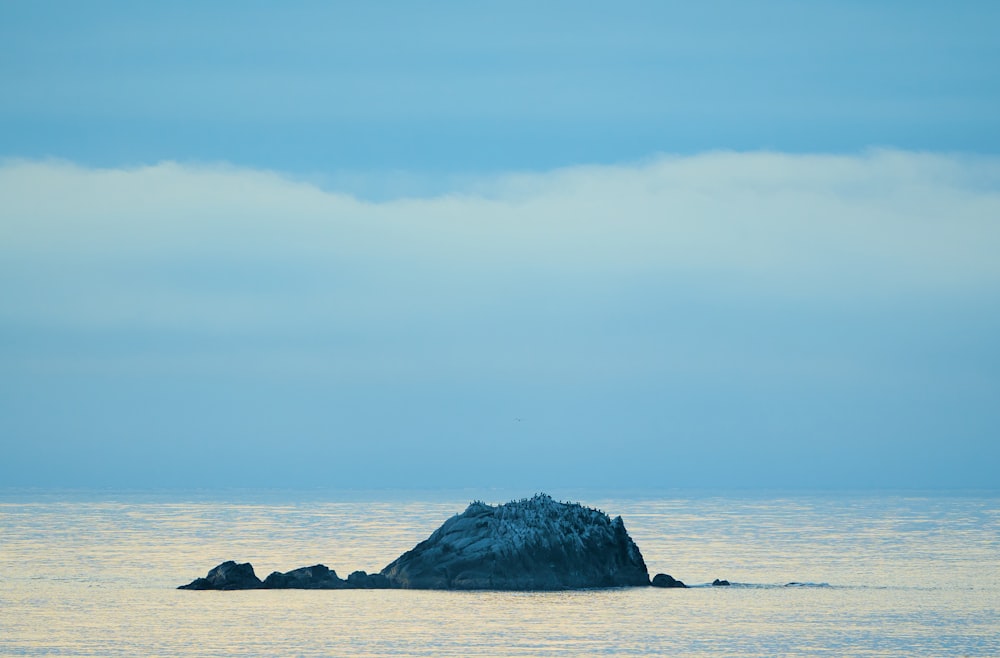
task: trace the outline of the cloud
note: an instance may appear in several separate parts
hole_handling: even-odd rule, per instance
[[[99,482],[123,472],[140,481],[172,482],[207,451],[220,463],[239,452],[226,482],[298,484],[301,471],[270,479],[253,467],[256,457],[297,449],[316,456],[309,482],[328,482],[328,460],[380,458],[381,474],[342,474],[353,486],[543,482],[572,461],[564,481],[663,483],[661,463],[714,464],[711,472],[731,483],[813,485],[812,464],[827,464],[826,484],[986,483],[995,444],[1000,268],[1000,158],[874,150],[851,156],[721,152],[619,165],[456,179],[449,192],[371,201],[334,186],[267,171],[170,162],[130,169],[94,169],[56,161],[6,161],[0,168],[0,414],[11,476],[19,482]],[[46,477],[31,475],[48,454],[59,454]],[[605,455],[623,451],[644,457],[610,465]],[[707,476],[693,470],[676,484],[705,484]],[[195,483],[216,477],[209,465],[189,476]],[[897,461],[914,444],[920,457]],[[523,465],[524,450],[538,458]]]
[[[132,169],[89,169],[63,162],[13,161],[0,167],[0,196],[6,200],[0,228],[0,323],[26,335],[110,336],[125,333],[143,337],[129,358],[145,367],[163,344],[186,337],[191,347],[172,349],[171,367],[195,360],[203,369],[244,340],[256,366],[277,361],[299,368],[325,354],[353,372],[439,368],[504,370],[506,364],[537,364],[539,354],[561,372],[650,370],[666,358],[676,367],[693,358],[690,370],[796,371],[816,365],[778,363],[712,323],[774,323],[778,335],[799,332],[804,308],[854,318],[895,308],[945,312],[955,299],[973,307],[993,302],[1000,287],[1000,159],[878,151],[856,156],[714,153],[691,157],[662,157],[627,166],[594,166],[463,180],[451,193],[370,201],[273,172],[171,163]],[[205,340],[226,343],[209,358]]]
[[[1000,283],[1000,159],[874,150],[861,156],[712,153],[690,157],[661,157],[634,165],[578,167],[542,173],[511,174],[468,180],[451,193],[371,202],[267,171],[167,163],[132,169],[87,169],[63,162],[9,161],[0,168],[0,195],[5,199],[0,232],[0,257],[6,286],[0,313],[6,322],[71,325],[141,324],[213,329],[305,323],[396,322],[507,303],[542,290],[569,299],[602,288],[668,291],[705,288],[747,299],[861,300],[993,293]]]

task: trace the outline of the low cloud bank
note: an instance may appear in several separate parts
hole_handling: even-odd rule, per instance
[[[29,486],[205,486],[511,486],[535,489],[557,486],[992,486],[995,481],[1000,310],[1000,159],[873,150],[857,156],[722,153],[464,180],[449,193],[372,201],[272,172],[170,163],[125,170],[88,169],[62,162],[9,161],[0,166],[0,463],[0,481]]]
[[[102,326],[118,323],[206,329],[366,321],[383,323],[427,316],[445,317],[542,291],[569,300],[608,290],[672,294],[705,287],[745,300],[827,300],[841,305],[895,297],[919,298],[994,294],[1000,281],[1000,159],[875,150],[858,156],[714,153],[690,157],[660,157],[636,165],[579,167],[542,173],[502,175],[467,182],[450,194],[372,202],[265,171],[168,163],[132,169],[86,169],[68,163],[9,161],[0,168],[0,196],[5,200],[0,229],[0,262],[4,293],[0,316],[11,323]]]

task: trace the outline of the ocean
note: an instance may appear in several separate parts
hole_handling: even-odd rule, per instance
[[[547,492],[622,516],[652,575],[663,571],[694,586],[689,589],[636,588],[536,593],[379,590],[202,592],[175,590],[225,560],[252,561],[258,576],[323,562],[343,577],[355,570],[378,571],[472,501],[503,502],[536,492],[456,491],[149,491],[145,492],[0,490],[0,656],[881,656],[1000,656],[1000,493],[824,493]],[[715,578],[730,580],[733,587],[710,587]]]

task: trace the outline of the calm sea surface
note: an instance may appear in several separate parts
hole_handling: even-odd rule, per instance
[[[225,559],[252,562],[259,576],[322,562],[344,577],[353,570],[377,571],[476,498],[498,503],[510,499],[481,492],[380,493],[238,492],[141,493],[0,491],[0,656],[573,656],[638,655],[713,656],[1000,656],[1000,499],[994,495],[773,495],[702,497],[676,493],[624,495],[551,494],[622,515],[652,573],[665,572],[696,586],[723,577],[741,586],[679,590],[644,588],[556,593],[434,592],[388,590],[199,592],[175,590]]]

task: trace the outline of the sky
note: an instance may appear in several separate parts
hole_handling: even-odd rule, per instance
[[[699,489],[1000,489],[1000,61],[1000,5],[984,2],[764,2],[599,2],[0,3],[0,487],[510,488]]]

